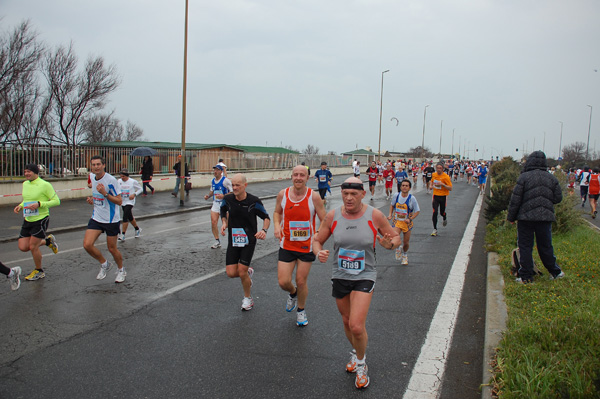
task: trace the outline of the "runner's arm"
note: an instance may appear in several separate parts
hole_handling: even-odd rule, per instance
[[[380,245],[386,249],[392,249],[396,248],[401,244],[401,240],[400,236],[391,226],[381,211],[374,209],[373,212],[373,220],[374,224],[381,236],[377,235]]]
[[[327,261],[329,254],[329,250],[324,250],[323,245],[328,239],[331,235],[331,222],[333,219],[335,210],[331,210],[333,211],[328,212],[325,217],[320,226],[319,231],[314,237],[313,244],[313,252],[317,257],[321,263],[325,263]]]
[[[283,209],[281,205],[283,199],[284,191],[285,190],[281,190],[278,195],[276,201],[276,206],[273,214],[274,234],[277,239],[281,239],[281,223],[282,219]]]

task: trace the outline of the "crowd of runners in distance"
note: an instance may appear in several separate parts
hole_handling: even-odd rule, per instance
[[[568,191],[572,196],[575,191],[575,187],[579,185],[579,192],[581,200],[581,206],[583,209],[588,198],[589,198],[590,211],[591,217],[595,219],[598,213],[597,208],[598,199],[600,196],[600,168],[595,166],[592,170],[589,166],[585,166],[582,168],[572,168],[567,172],[567,185]],[[555,173],[555,171],[551,169],[550,173]]]

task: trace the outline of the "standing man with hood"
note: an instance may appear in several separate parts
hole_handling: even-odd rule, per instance
[[[517,227],[518,235],[518,246],[520,254],[520,267],[518,274],[517,282],[524,283],[532,283],[534,277],[533,258],[532,254],[534,241],[534,236],[541,261],[553,279],[562,278],[564,274],[556,262],[553,250],[552,239],[552,224],[555,220],[554,205],[560,203],[562,199],[562,193],[560,185],[556,177],[547,171],[548,167],[545,153],[541,151],[534,151],[529,156],[524,166],[524,170],[518,179],[512,194],[508,209],[507,220],[512,223],[518,221]]]

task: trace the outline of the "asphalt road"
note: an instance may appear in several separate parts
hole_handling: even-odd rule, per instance
[[[82,232],[65,229],[57,235],[62,249],[57,256],[44,251],[45,280],[23,283],[19,291],[1,290],[0,356],[0,398],[85,398],[106,397],[150,398],[177,397],[244,398],[386,397],[403,397],[477,197],[477,188],[457,182],[448,202],[449,226],[439,228],[439,237],[431,237],[430,197],[419,187],[414,191],[422,210],[412,234],[409,266],[400,266],[391,252],[377,247],[378,279],[367,322],[370,343],[367,355],[371,385],[365,392],[358,392],[344,369],[350,351],[330,288],[331,266],[315,262],[309,278],[308,327],[300,328],[295,325],[295,314],[284,312],[286,294],[277,286],[277,243],[269,231],[269,239],[258,244],[252,266],[256,269],[253,291],[255,309],[241,313],[242,290],[238,279],[228,279],[224,273],[225,248],[211,251],[209,212],[204,210],[139,220],[144,236],[120,244],[128,274],[125,284],[115,284],[112,270],[104,281],[95,280],[99,265],[81,249]],[[440,396],[446,398],[479,398],[478,388],[481,381],[485,295],[485,260],[482,242],[483,226],[480,220],[466,276],[466,283]],[[15,242],[0,243],[4,263],[22,266],[27,273],[33,265],[30,257],[17,251]],[[248,191],[268,198],[288,183],[276,182],[249,187]],[[73,205],[71,224],[85,223],[84,212]],[[387,212],[388,203],[379,191],[375,201],[365,201]],[[339,206],[339,189],[335,189],[329,207]],[[267,210],[272,214],[275,199],[264,199]],[[138,216],[145,204],[140,202],[133,211]],[[159,202],[156,195],[142,200]],[[98,245],[107,253],[102,240]]]

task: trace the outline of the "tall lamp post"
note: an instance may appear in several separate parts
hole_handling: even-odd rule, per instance
[[[559,141],[559,145],[558,158],[560,162],[561,155],[562,139],[563,127],[563,123],[562,121],[558,121],[561,125],[560,136]]]
[[[386,70],[381,73],[381,89],[380,110],[380,115],[379,136],[378,157],[378,161],[380,161],[381,140],[382,117],[382,110],[383,96],[383,92],[384,74],[390,70]]]
[[[423,127],[422,144],[422,151],[421,158],[424,158],[424,141],[425,129],[426,115],[426,111],[429,106],[430,105],[426,105],[424,109],[424,118]]]
[[[590,159],[589,158],[589,144],[591,127],[592,115],[592,111],[593,107],[591,105],[587,105],[589,108],[590,106],[590,114],[589,121],[588,134],[586,150],[586,160]]]
[[[441,120],[440,129],[440,145],[439,149],[440,159],[442,158],[442,136],[443,124],[443,120]]]
[[[179,171],[180,183],[180,206],[184,206],[185,184],[185,173],[186,155],[185,151],[186,129],[186,97],[187,75],[187,55],[188,33],[188,8],[189,0],[186,0],[185,5],[184,43],[183,78],[183,90],[182,113],[182,126],[181,149],[181,153],[182,157],[180,163]]]

